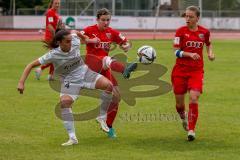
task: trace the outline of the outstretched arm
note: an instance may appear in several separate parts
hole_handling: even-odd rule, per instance
[[[119,46],[121,50],[122,49],[125,53],[126,52],[130,51],[128,50],[131,49],[132,45],[130,41],[127,40],[127,41],[123,43]]]
[[[78,37],[82,40],[82,42],[87,44],[88,43],[92,43],[96,44],[100,43],[100,39],[96,37],[90,39],[89,37],[78,31],[74,30],[73,29],[72,33],[76,33]]]
[[[24,70],[18,84],[17,89],[20,93],[21,94],[23,94],[24,89],[24,85],[26,80],[32,69],[33,68],[37,66],[41,65],[38,59],[36,60],[35,60],[27,65]]]

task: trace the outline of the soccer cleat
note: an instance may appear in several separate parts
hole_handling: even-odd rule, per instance
[[[49,73],[47,80],[50,81],[54,81],[54,75],[50,74]]]
[[[106,123],[106,122],[103,118],[99,117],[97,117],[96,120],[100,125],[102,130],[105,132],[109,132],[109,128]]]
[[[192,141],[195,140],[195,132],[193,130],[189,130],[188,133],[188,141]]]
[[[107,133],[109,138],[116,138],[117,137],[114,129],[112,128],[110,128],[108,133]]]
[[[70,138],[68,141],[60,145],[65,146],[69,146],[78,144],[78,142],[77,138]]]
[[[42,72],[41,68],[36,68],[35,71],[35,76],[37,80],[40,80],[41,72]]]
[[[137,67],[137,63],[132,63],[128,65],[125,69],[123,73],[123,77],[126,79],[129,79],[130,77],[131,72],[133,72]]]

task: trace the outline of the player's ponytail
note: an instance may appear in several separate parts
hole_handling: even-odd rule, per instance
[[[48,9],[52,8],[52,7],[54,0],[51,0],[48,5]]]
[[[43,41],[44,43],[44,47],[48,48],[49,49],[53,49],[59,47],[59,42],[61,42],[64,38],[65,36],[70,34],[70,31],[63,29],[59,29],[61,30],[57,30],[52,40],[48,41]]]

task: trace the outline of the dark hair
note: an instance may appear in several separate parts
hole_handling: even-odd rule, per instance
[[[65,37],[66,36],[70,34],[70,31],[63,29],[59,29],[61,30],[56,30],[55,36],[54,36],[52,40],[48,41],[44,40],[46,41],[42,41],[44,42],[44,47],[49,48],[47,49],[51,49],[59,47],[59,43],[57,42],[61,42]]]
[[[200,15],[200,8],[196,6],[190,6],[185,9],[188,10],[195,12],[196,16],[199,17]],[[182,17],[185,17],[186,15],[185,11],[182,15]]]
[[[111,15],[111,13],[108,9],[104,8],[103,8],[97,11],[97,19],[98,19],[103,15]]]

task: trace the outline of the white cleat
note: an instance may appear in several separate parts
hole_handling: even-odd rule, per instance
[[[78,144],[78,140],[76,139],[70,138],[68,141],[60,145],[65,146],[69,146]]]
[[[195,132],[193,130],[189,130],[188,133],[188,141],[192,141],[195,140]]]
[[[100,117],[97,117],[96,120],[100,125],[102,130],[105,132],[109,132],[109,128],[106,123],[106,120]]]
[[[35,71],[35,76],[37,80],[40,80],[40,77],[42,72],[41,68],[36,68]]]

